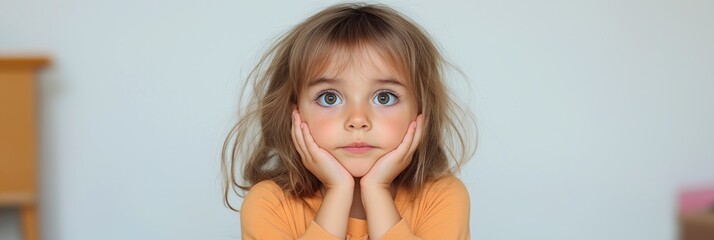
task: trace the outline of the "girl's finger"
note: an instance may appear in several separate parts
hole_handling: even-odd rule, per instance
[[[296,120],[296,111],[293,111],[291,119],[292,120],[291,127],[291,137],[293,141],[294,146],[299,154],[301,158],[301,160],[306,158],[305,157],[304,152],[299,144],[297,134],[297,129],[299,128],[299,124]]]
[[[414,120],[409,126],[406,134],[399,146],[394,150],[392,151],[398,156],[406,156],[411,146],[415,131],[416,123]]]
[[[418,117],[417,115],[416,124],[416,130],[414,134],[414,136],[407,155],[410,159],[411,158],[411,154],[415,151],[418,146],[424,130],[422,126],[423,126],[423,116],[421,113]]]
[[[303,137],[305,141],[307,149],[310,154],[315,154],[319,151],[319,147],[318,146],[314,141],[313,136],[312,138],[309,128],[310,127],[306,124],[302,124],[301,122]]]
[[[296,137],[301,148],[305,157],[306,158],[302,158],[303,162],[307,161],[311,161],[311,155],[309,151],[305,142],[304,135],[301,125],[303,124],[301,119],[299,113],[296,113],[296,119],[297,135]]]

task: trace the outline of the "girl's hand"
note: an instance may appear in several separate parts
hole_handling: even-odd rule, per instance
[[[403,140],[397,148],[389,152],[377,160],[377,161],[367,174],[360,180],[360,185],[363,187],[378,187],[388,189],[393,181],[410,163],[412,159],[412,155],[416,149],[421,138],[422,132],[423,117],[420,113],[415,121],[412,121]]]
[[[354,178],[329,152],[317,145],[311,135],[307,124],[302,122],[299,112],[293,109],[292,120],[292,129],[291,133],[294,144],[302,160],[302,164],[321,181],[327,190],[334,189],[349,189],[351,192],[354,187]]]

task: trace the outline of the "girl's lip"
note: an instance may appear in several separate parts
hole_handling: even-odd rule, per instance
[[[348,144],[350,145],[343,146],[344,148],[351,147],[374,147],[369,144],[368,143],[359,141],[360,142],[355,142]]]
[[[374,149],[376,147],[368,146],[348,146],[340,148],[346,151],[351,153],[358,154],[365,153]]]

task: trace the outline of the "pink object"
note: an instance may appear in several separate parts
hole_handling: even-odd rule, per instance
[[[699,212],[703,211],[705,209],[714,209],[714,186],[709,187],[694,189],[686,189],[680,193],[679,204],[679,210],[680,214],[685,214]]]
[[[342,149],[348,152],[355,154],[360,154],[365,153],[374,149],[375,147],[363,142],[355,142],[341,148]]]
[[[369,151],[374,149],[374,147],[343,147],[345,148],[341,148],[344,150],[354,154],[360,154],[365,153]]]

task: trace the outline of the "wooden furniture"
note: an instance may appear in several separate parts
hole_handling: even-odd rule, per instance
[[[35,80],[35,71],[49,63],[49,59],[42,57],[0,57],[0,207],[7,208],[18,208],[24,239],[29,240],[35,240],[39,238],[37,210],[37,134]]]
[[[688,187],[680,192],[679,201],[679,240],[710,240],[714,239],[714,183],[695,187]]]

